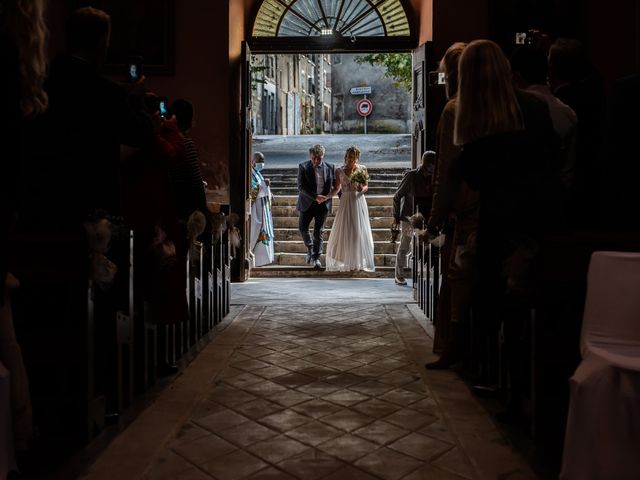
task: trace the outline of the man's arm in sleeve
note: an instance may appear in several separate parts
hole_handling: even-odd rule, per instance
[[[404,176],[393,198],[393,216],[395,220],[399,222],[402,219],[400,218],[401,212],[400,210],[402,198],[407,194],[408,189],[411,175],[411,171],[408,171]]]
[[[316,194],[311,192],[305,174],[304,169],[302,164],[300,164],[299,167],[297,179],[297,183],[298,191],[303,195],[309,198],[315,202]]]

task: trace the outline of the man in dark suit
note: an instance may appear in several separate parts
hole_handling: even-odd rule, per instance
[[[299,164],[297,183],[299,193],[296,207],[300,214],[299,219],[299,229],[307,249],[306,263],[313,265],[316,270],[321,268],[320,257],[322,253],[324,225],[328,214],[332,208],[331,194],[335,181],[335,171],[334,166],[323,161],[325,150],[322,145],[317,144],[309,149],[310,160]],[[314,219],[313,241],[309,233],[309,227],[312,219]]]

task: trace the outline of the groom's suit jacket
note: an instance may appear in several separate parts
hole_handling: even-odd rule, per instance
[[[307,210],[315,203],[317,194],[317,188],[316,177],[313,165],[310,160],[299,164],[297,183],[299,193],[297,202],[296,209],[302,212]],[[321,167],[324,171],[324,183],[321,195],[328,195],[333,188],[335,183],[335,166],[324,161]],[[330,199],[323,203],[330,213],[332,206],[332,200]]]

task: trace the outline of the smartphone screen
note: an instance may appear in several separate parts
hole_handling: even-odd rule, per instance
[[[127,79],[130,83],[134,83],[138,81],[141,77],[142,73],[142,57],[129,57],[127,64],[127,69],[126,73]]]
[[[168,117],[168,102],[167,98],[164,97],[159,100],[159,112],[161,116],[165,118]]]

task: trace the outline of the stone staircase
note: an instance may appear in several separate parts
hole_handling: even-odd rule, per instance
[[[370,180],[369,190],[366,195],[373,237],[376,272],[364,272],[350,273],[317,271],[305,263],[306,248],[301,239],[298,229],[298,213],[295,207],[297,199],[297,167],[290,168],[266,169],[262,171],[264,177],[270,179],[271,189],[274,196],[273,207],[273,217],[275,236],[275,262],[268,266],[252,268],[251,277],[292,276],[369,277],[392,277],[395,263],[395,256],[398,244],[390,243],[390,227],[392,223],[393,196],[406,168],[369,168]],[[333,210],[325,222],[324,242],[325,251],[330,232],[339,204],[338,196],[333,198]],[[323,252],[321,263],[325,266],[325,256]]]

